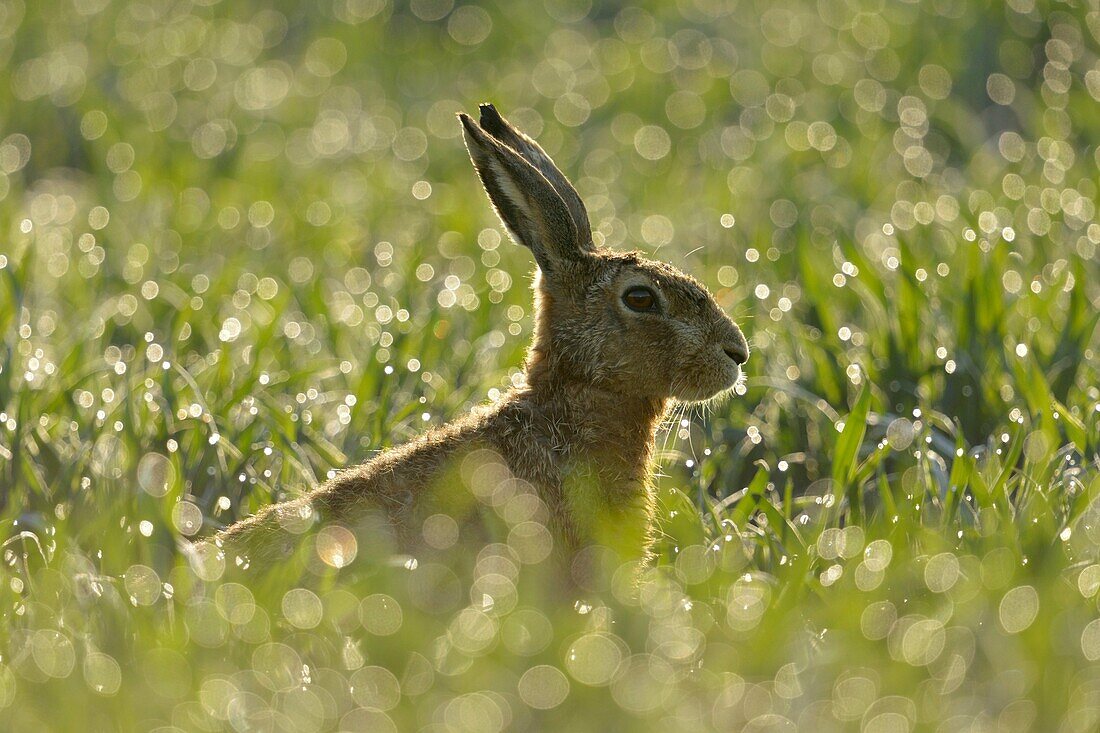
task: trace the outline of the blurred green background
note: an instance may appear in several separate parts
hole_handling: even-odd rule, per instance
[[[323,0],[319,2],[0,0],[0,725],[4,730],[785,731],[1093,731],[1100,725],[1100,552],[1100,341],[1099,336],[1100,13],[1093,2],[679,0],[649,3]],[[468,548],[438,519],[423,557],[395,559],[385,537],[321,536],[266,580],[180,557],[178,542],[215,529],[498,395],[516,382],[531,327],[530,254],[504,237],[469,164],[453,114],[488,100],[547,149],[587,201],[598,243],[667,260],[701,278],[745,330],[754,348],[744,395],[707,409],[677,409],[660,435],[661,560],[635,592],[621,572],[561,599],[544,580],[549,536],[517,511],[501,511],[498,543]]]

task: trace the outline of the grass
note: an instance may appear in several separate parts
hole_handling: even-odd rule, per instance
[[[1099,721],[1100,423],[1097,25],[1095,13],[1068,3],[892,3],[860,13],[853,4],[660,3],[638,7],[346,0],[302,8],[288,3],[79,3],[63,11],[20,1],[0,7],[0,595],[0,712],[5,730],[633,730],[1092,731]],[[552,597],[544,578],[544,536],[518,511],[502,511],[496,544],[449,547],[445,522],[435,529],[440,550],[395,558],[383,532],[330,540],[346,557],[313,545],[266,580],[181,558],[178,546],[491,398],[515,379],[530,330],[529,255],[503,238],[466,159],[452,113],[488,98],[539,138],[577,183],[606,246],[640,248],[697,274],[741,323],[755,345],[745,395],[707,409],[678,411],[661,437],[661,559],[636,592],[622,572],[597,579],[574,598]]]

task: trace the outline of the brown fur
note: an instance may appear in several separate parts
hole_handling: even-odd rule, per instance
[[[489,405],[357,467],[348,469],[297,501],[272,506],[223,530],[215,540],[230,553],[274,558],[294,545],[296,536],[285,528],[317,513],[325,521],[353,522],[369,510],[384,512],[403,544],[417,546],[421,520],[441,509],[461,513],[470,508],[459,500],[452,470],[475,450],[488,449],[498,455],[512,476],[531,488],[544,503],[557,547],[568,552],[596,542],[614,548],[623,560],[646,561],[652,548],[655,506],[651,483],[654,434],[671,400],[700,401],[732,389],[749,354],[745,338],[702,285],[667,264],[646,260],[636,253],[616,253],[594,247],[585,209],[572,186],[538,145],[506,122],[491,105],[483,105],[480,124],[460,114],[471,158],[498,214],[516,241],[532,249],[539,267],[535,283],[535,335],[525,365],[526,384]],[[624,305],[624,293],[642,285],[657,295],[658,312],[639,313]]]

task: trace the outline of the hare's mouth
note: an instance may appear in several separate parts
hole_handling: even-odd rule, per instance
[[[704,379],[686,380],[682,383],[674,385],[671,396],[679,402],[692,404],[708,402],[725,398],[734,393],[736,387],[746,379],[741,366],[730,364],[721,375],[714,375],[714,379]]]

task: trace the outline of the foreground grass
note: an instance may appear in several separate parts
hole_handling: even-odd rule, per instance
[[[339,2],[307,16],[294,9],[79,4],[76,15],[4,5],[0,131],[0,715],[12,730],[786,730],[1091,730],[1097,728],[1100,556],[1097,159],[1096,15],[1058,4],[998,9],[898,3],[870,16],[826,4],[770,11],[692,2],[578,15],[569,9]],[[528,255],[500,237],[462,151],[451,112],[491,97],[541,138],[588,199],[604,244],[648,249],[700,275],[755,343],[747,393],[707,411],[677,411],[662,438],[661,558],[637,589],[612,568],[566,599],[550,592],[538,507],[502,504],[497,544],[452,544],[445,521],[427,530],[438,549],[415,558],[394,556],[383,532],[327,537],[263,580],[217,561],[187,562],[179,543],[324,479],[327,473],[495,396],[514,381],[529,331]]]

